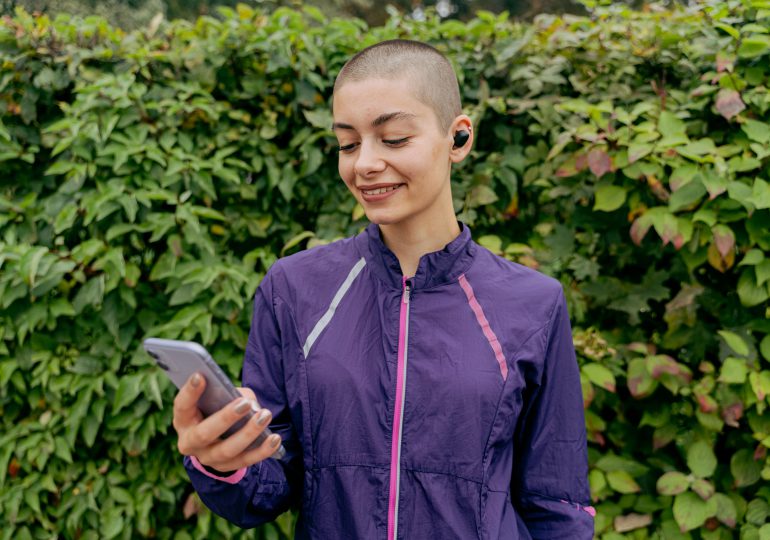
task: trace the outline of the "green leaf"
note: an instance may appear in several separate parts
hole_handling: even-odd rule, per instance
[[[720,372],[719,381],[729,384],[742,384],[746,381],[748,374],[748,369],[746,365],[746,360],[732,357],[729,357],[725,359]]]
[[[40,262],[44,255],[48,253],[48,249],[44,247],[34,247],[26,252],[22,257],[19,264],[20,270],[25,281],[30,287],[34,287],[37,273]]]
[[[686,130],[686,124],[672,113],[668,111],[663,111],[660,115],[658,123],[658,129],[662,135],[667,137],[682,134],[684,134]]]
[[[751,266],[755,265],[765,260],[764,254],[761,250],[757,249],[750,249],[746,254],[738,266],[750,265]]]
[[[582,373],[594,384],[603,388],[611,392],[615,392],[616,388],[616,383],[615,378],[611,371],[603,365],[596,363],[588,363],[581,368]]]
[[[491,187],[484,185],[478,185],[473,187],[467,197],[468,205],[472,208],[482,206],[496,202],[498,199],[497,195]]]
[[[618,209],[625,203],[627,194],[626,190],[618,186],[610,185],[603,185],[596,189],[595,196],[595,203],[593,209],[595,211],[600,211],[611,212]]]
[[[762,179],[760,178],[755,178],[752,190],[752,202],[757,209],[766,209],[770,208],[770,184]]]
[[[759,287],[763,285],[770,280],[770,259],[765,259],[754,267],[755,272],[756,276],[756,282]]]
[[[692,530],[702,526],[708,518],[716,515],[717,506],[716,502],[711,499],[705,501],[693,492],[686,492],[676,495],[673,506],[674,517],[682,532]]]
[[[766,334],[761,341],[759,347],[761,355],[767,360],[770,361],[770,334]]]
[[[690,481],[686,475],[680,472],[672,471],[673,472],[668,472],[659,477],[656,486],[658,492],[662,495],[674,496],[685,491],[690,487]]]
[[[319,108],[321,109],[309,110],[304,110],[303,114],[306,120],[314,127],[324,130],[331,130],[333,119],[331,113],[325,108]]]
[[[727,330],[721,330],[717,332],[724,340],[726,344],[737,354],[743,356],[748,356],[750,352],[748,346],[741,336],[735,333]]]
[[[633,163],[650,154],[654,148],[654,144],[644,143],[633,143],[629,145],[628,152],[628,158],[629,164]]]
[[[708,478],[712,476],[717,466],[717,460],[711,445],[704,440],[698,440],[691,445],[687,451],[687,462],[688,466],[695,476],[702,478]]]
[[[692,484],[691,489],[700,497],[704,500],[711,498],[715,494],[715,489],[714,485],[706,480],[702,479],[695,479]]]
[[[764,34],[751,34],[742,38],[741,44],[738,50],[738,56],[742,58],[754,58],[765,54],[770,53],[770,35]]]
[[[762,401],[768,396],[770,395],[770,371],[763,371],[759,372],[751,372],[749,375],[749,380],[752,390],[757,398]]]
[[[673,212],[689,207],[700,201],[703,196],[707,193],[705,186],[699,181],[691,181],[674,192],[669,200],[669,209]]]
[[[638,399],[649,396],[657,387],[658,381],[652,377],[647,368],[647,362],[645,358],[635,358],[629,362],[627,373],[627,384],[630,392],[633,397]]]
[[[761,144],[764,144],[770,142],[770,124],[750,119],[747,119],[742,123],[741,128],[751,140],[755,141]]]
[[[737,285],[737,292],[742,305],[746,307],[752,307],[761,304],[770,298],[770,293],[768,293],[767,287],[757,285],[752,270],[744,270],[740,276]]]
[[[738,513],[734,501],[726,495],[722,493],[716,493],[713,498],[717,506],[716,514],[715,516],[718,521],[731,528],[735,527]]]
[[[704,138],[692,142],[682,147],[677,147],[677,152],[685,157],[699,157],[708,154],[712,154],[716,152],[716,148],[712,139]]]
[[[617,492],[625,494],[636,493],[642,490],[640,487],[628,472],[621,470],[617,470],[606,473],[607,481],[612,489]]]
[[[102,274],[92,278],[83,285],[78,291],[73,301],[73,306],[77,314],[80,314],[87,305],[98,306],[102,303],[105,289],[105,276]]]
[[[304,231],[294,236],[289,240],[288,240],[281,250],[281,256],[285,256],[286,252],[290,250],[305,240],[315,237],[315,233],[311,231]]]
[[[101,514],[100,538],[107,540],[117,537],[124,530],[124,519],[122,514],[118,508],[112,508]]]
[[[763,465],[764,459],[760,460],[755,460],[753,450],[747,449],[740,449],[731,457],[730,466],[731,473],[734,479],[734,483],[736,487],[744,487],[755,484],[759,480]]]
[[[747,522],[755,525],[763,525],[770,515],[770,505],[764,499],[756,498],[749,502],[746,510],[745,519]]]

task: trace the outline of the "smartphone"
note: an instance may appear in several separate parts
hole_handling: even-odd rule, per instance
[[[198,406],[204,416],[210,416],[230,403],[241,395],[226,375],[203,346],[195,342],[153,338],[149,338],[142,342],[145,350],[178,388],[182,387],[196,371],[206,378],[206,387],[198,402]],[[221,438],[226,438],[239,430],[255,413],[250,410],[247,414],[236,422],[222,434]],[[272,432],[266,428],[248,448],[251,449],[260,446]],[[272,456],[279,459],[285,457],[285,450],[282,445]]]

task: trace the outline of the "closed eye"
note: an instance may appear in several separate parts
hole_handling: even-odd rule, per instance
[[[384,143],[391,146],[399,146],[409,141],[409,137],[405,137],[400,139],[394,140],[383,140]]]
[[[340,146],[338,147],[338,151],[341,152],[349,152],[353,150],[357,145],[359,143],[351,143],[351,144]]]

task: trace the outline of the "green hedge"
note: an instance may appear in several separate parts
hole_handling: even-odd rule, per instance
[[[598,538],[770,539],[770,413],[770,1],[728,1],[668,11],[656,4],[639,13],[624,7],[596,8],[589,18],[542,16],[526,26],[485,12],[469,22],[392,18],[385,26],[370,29],[358,20],[327,20],[318,10],[261,12],[243,6],[193,23],[177,22],[126,35],[97,19],[53,21],[21,12],[0,22],[0,538],[183,538],[236,534],[228,524],[202,509],[183,472],[170,425],[173,389],[139,347],[148,335],[198,340],[237,378],[249,322],[250,300],[264,271],[278,256],[355,233],[364,226],[363,214],[338,180],[328,106],[333,78],[347,57],[365,45],[396,36],[427,40],[446,52],[458,68],[466,109],[477,124],[477,143],[470,159],[455,172],[454,191],[458,213],[487,248],[561,279],[568,294],[587,407],[591,484]],[[290,537],[293,517],[286,515],[277,524],[239,535],[252,538]]]

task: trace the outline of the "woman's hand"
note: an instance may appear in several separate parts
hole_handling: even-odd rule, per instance
[[[235,400],[211,416],[204,418],[197,406],[198,399],[204,391],[206,384],[205,378],[196,372],[179,391],[174,399],[173,425],[178,435],[178,449],[181,454],[196,457],[200,463],[224,473],[234,471],[257,463],[272,456],[280,447],[281,439],[279,435],[273,434],[257,448],[249,450],[247,448],[270,423],[271,415],[270,411],[258,408],[254,392],[247,388],[238,388],[243,396]],[[255,410],[255,415],[240,430],[225,439],[219,438],[229,427],[245,415],[250,410]]]

